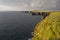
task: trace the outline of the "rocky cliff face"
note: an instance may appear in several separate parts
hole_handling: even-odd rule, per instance
[[[60,12],[52,12],[52,14],[51,12],[49,16],[48,16],[39,23],[37,24],[34,30],[34,35],[33,40],[60,40]]]

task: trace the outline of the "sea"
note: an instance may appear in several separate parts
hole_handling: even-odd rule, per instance
[[[41,21],[41,17],[43,16],[39,15],[33,15],[29,13],[25,12],[17,11],[0,11],[0,40],[30,40],[28,39],[32,37],[31,32],[34,32],[34,29],[38,22],[39,23]]]

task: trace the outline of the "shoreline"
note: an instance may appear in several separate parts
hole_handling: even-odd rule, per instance
[[[44,33],[45,36],[45,33],[47,34],[46,37],[47,37],[47,35],[49,36],[49,35],[52,36],[53,33],[51,35],[49,33],[47,34],[47,32],[45,32],[46,33],[42,32],[43,30],[45,31],[45,30],[49,30],[50,31],[48,28],[50,27],[47,27],[47,29],[44,30],[44,28],[43,27],[47,25],[45,24],[47,21],[49,21],[47,24],[49,24],[49,22],[51,23],[50,21],[52,21],[53,19],[50,20],[46,18],[58,17],[59,14],[60,14],[60,12],[52,12],[50,15],[45,18],[45,19],[43,19],[42,21],[38,23],[35,27],[35,29],[34,29],[34,37],[33,37],[33,40],[38,40],[39,39],[40,40],[40,38],[45,37],[41,34]],[[58,18],[55,19],[58,20]],[[54,16],[56,14],[56,16]],[[39,35],[41,36],[39,37]],[[56,13],[59,13],[59,14]],[[46,19],[46,22],[45,22]],[[51,17],[51,16],[53,16]],[[49,37],[48,38],[49,39]],[[37,39],[37,38],[39,38]],[[54,14],[55,13],[55,14]],[[44,22],[45,22],[45,23]],[[57,23],[56,24],[57,24]],[[54,26],[55,27],[55,26]],[[53,28],[54,29],[54,28]],[[56,29],[57,30],[57,29]],[[52,32],[52,31],[51,32]],[[41,32],[41,33],[40,32]],[[59,38],[60,38],[60,37]],[[43,39],[44,39],[44,38]],[[47,40],[47,39],[46,40]]]

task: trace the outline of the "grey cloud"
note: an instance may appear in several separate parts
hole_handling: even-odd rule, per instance
[[[36,0],[38,1],[34,0],[32,1],[33,7],[35,7],[36,8],[40,10],[60,10],[60,0]],[[40,6],[39,7],[39,5],[40,5]],[[38,7],[36,7],[36,6],[37,6]]]
[[[14,7],[16,10],[60,10],[60,0],[0,0],[0,5],[4,5],[9,7],[12,8]]]
[[[6,5],[21,5],[23,3],[28,3],[28,4],[32,1],[30,0],[0,0],[0,3]]]

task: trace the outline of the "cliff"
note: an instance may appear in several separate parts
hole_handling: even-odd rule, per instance
[[[49,16],[48,16],[36,25],[35,29],[34,30],[34,35],[33,40],[60,40],[60,12],[52,12],[52,14],[51,12]]]

